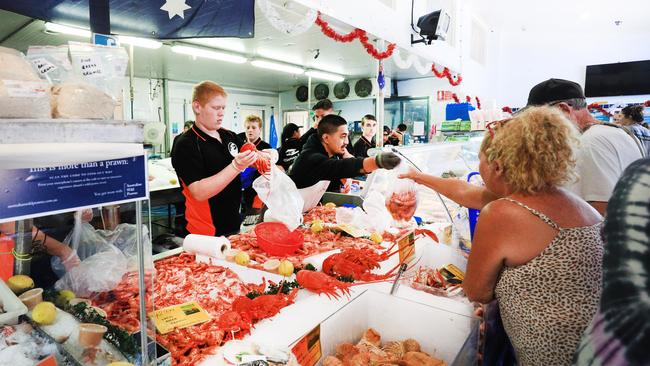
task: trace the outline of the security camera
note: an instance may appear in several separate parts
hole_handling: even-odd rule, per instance
[[[451,16],[443,10],[438,10],[420,17],[417,23],[417,27],[421,30],[417,33],[421,36],[421,40],[414,40],[411,34],[411,44],[420,43],[431,44],[433,40],[445,40],[450,26]]]

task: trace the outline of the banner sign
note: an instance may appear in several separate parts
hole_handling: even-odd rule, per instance
[[[145,155],[107,160],[61,166],[38,168],[0,170],[0,222],[40,216],[73,210],[77,208],[137,201],[148,198],[146,167]]]

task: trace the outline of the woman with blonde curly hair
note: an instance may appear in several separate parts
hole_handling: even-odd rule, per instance
[[[486,187],[471,187],[461,184],[453,186],[459,191],[453,196],[482,209],[475,232],[463,287],[470,300],[487,303],[494,299],[498,300],[504,327],[511,341],[520,365],[560,365],[569,364],[583,332],[595,314],[601,291],[601,276],[603,245],[600,233],[602,218],[595,209],[583,200],[561,187],[574,179],[575,154],[579,136],[574,126],[558,111],[548,107],[532,107],[510,119],[493,124],[486,135],[480,150],[480,172]],[[432,188],[440,187],[437,178],[414,172],[404,175]]]

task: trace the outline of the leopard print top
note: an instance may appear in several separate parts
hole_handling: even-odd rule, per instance
[[[572,228],[561,228],[547,216],[517,201],[507,198],[506,199],[524,208],[559,232],[552,241],[539,255],[523,265],[515,267],[505,267],[500,274],[495,290],[495,294],[500,306],[504,327],[511,341],[516,353],[519,365],[569,365],[584,331],[591,321],[597,309],[601,292],[603,243],[601,235],[602,222],[592,226]]]

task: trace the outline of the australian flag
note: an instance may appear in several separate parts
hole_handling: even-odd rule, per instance
[[[275,124],[274,115],[272,114],[270,118],[269,129],[270,129],[269,142],[272,148],[277,149],[278,147],[278,136]]]
[[[0,0],[0,9],[9,11],[45,21],[86,28],[95,20],[90,19],[90,7],[101,13],[108,11],[110,18],[110,33],[159,39],[175,39],[209,37],[227,37],[254,38],[254,0],[151,0],[143,1],[121,0]]]

